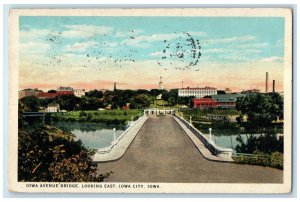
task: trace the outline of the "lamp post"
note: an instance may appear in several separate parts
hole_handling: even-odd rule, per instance
[[[192,116],[190,116],[190,125],[192,125]]]
[[[209,128],[209,136],[211,142],[212,140],[212,135],[211,134],[212,128]]]

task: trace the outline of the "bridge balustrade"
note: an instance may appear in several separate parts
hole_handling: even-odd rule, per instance
[[[222,148],[216,145],[208,139],[197,129],[184,119],[181,117],[175,114],[174,116],[175,116],[188,128],[198,137],[205,146],[205,147],[209,149],[210,152],[214,155],[220,156],[231,157],[233,150],[228,148]]]

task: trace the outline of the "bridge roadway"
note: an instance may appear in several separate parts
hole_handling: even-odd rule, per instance
[[[225,163],[215,162],[207,160],[201,155],[187,135],[173,118],[170,114],[163,117],[157,117],[153,116],[148,119],[135,138],[122,158],[115,161],[98,163],[98,168],[100,173],[113,172],[106,181],[109,182],[144,182],[189,183],[283,183],[283,171],[281,170],[265,167],[249,165],[242,165],[230,163]]]

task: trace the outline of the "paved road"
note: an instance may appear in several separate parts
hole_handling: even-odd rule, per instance
[[[169,182],[186,183],[190,182],[199,183],[236,183],[240,182],[249,183],[283,183],[283,171],[271,168],[267,168],[258,166],[242,165],[227,163],[214,162],[206,160],[199,152],[186,134],[171,116],[165,117],[150,117],[135,138],[122,158],[113,162],[99,163],[98,167],[101,173],[112,171],[115,172],[110,175],[107,181],[112,182]]]

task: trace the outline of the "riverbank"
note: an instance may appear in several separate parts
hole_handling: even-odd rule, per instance
[[[94,122],[98,123],[100,122],[109,125],[114,124],[118,125],[119,124],[125,125],[128,121],[134,121],[138,119],[143,113],[142,110],[102,110],[104,111],[96,110],[92,110],[90,111],[71,111],[58,114],[55,114],[51,117],[53,121],[75,122]]]

